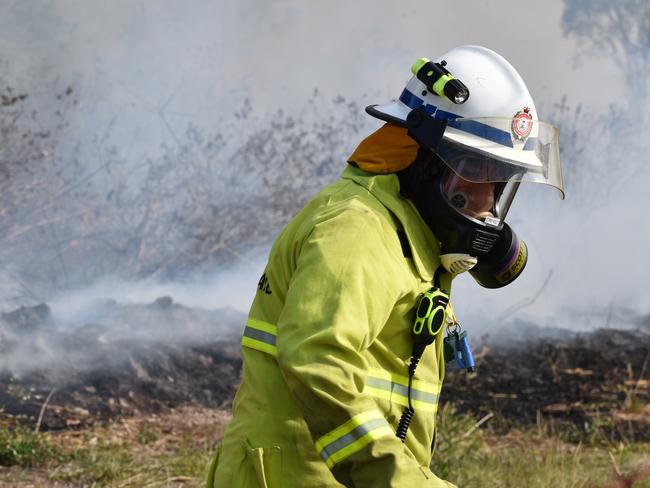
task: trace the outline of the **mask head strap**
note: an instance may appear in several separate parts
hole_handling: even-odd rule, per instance
[[[408,134],[420,144],[435,152],[439,145],[447,126],[447,120],[436,119],[427,114],[426,110],[422,107],[418,107],[410,112],[407,117],[406,122]]]

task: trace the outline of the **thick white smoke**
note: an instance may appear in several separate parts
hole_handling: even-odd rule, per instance
[[[146,163],[183,146],[185,133],[190,123],[201,134],[222,133],[228,162],[241,148],[254,127],[249,112],[268,125],[279,108],[287,118],[300,114],[305,125],[345,114],[345,106],[328,103],[339,95],[362,104],[387,101],[399,94],[411,63],[421,55],[432,57],[460,44],[481,44],[500,52],[520,70],[541,111],[563,127],[562,137],[574,130],[580,140],[565,152],[564,166],[571,174],[566,202],[559,202],[551,190],[523,187],[511,212],[512,225],[530,247],[530,262],[524,275],[510,287],[496,291],[480,289],[469,277],[460,277],[453,293],[459,314],[469,327],[484,328],[522,317],[540,324],[573,327],[613,325],[647,313],[649,261],[644,247],[649,238],[647,176],[647,115],[631,115],[624,71],[613,55],[591,56],[580,50],[575,37],[562,35],[562,15],[569,3],[558,0],[525,6],[514,0],[496,4],[470,2],[402,4],[386,1],[307,3],[292,0],[268,2],[256,0],[134,2],[130,0],[91,3],[81,0],[26,2],[15,0],[2,7],[0,53],[0,85],[11,85],[29,94],[30,106],[40,114],[39,124],[55,121],[55,95],[71,85],[75,101],[56,146],[60,158],[74,153],[89,184],[147,182]],[[6,262],[4,309],[19,302],[51,301],[55,317],[68,324],[85,318],[94,296],[147,302],[164,293],[189,306],[214,308],[227,304],[245,312],[264,260],[267,247],[253,263],[199,283],[178,285],[114,284],[100,276],[97,284],[80,292],[69,281],[61,295],[30,283],[16,284],[14,267]],[[340,169],[356,141],[379,124],[368,117],[336,148]],[[57,237],[38,229],[31,238],[43,241],[45,253]],[[229,183],[238,195],[246,195],[251,183],[244,178]],[[98,171],[109,157],[115,159],[112,172]],[[556,107],[565,96],[570,111]],[[65,262],[72,277],[75,262]],[[187,189],[200,184],[188,178]],[[108,275],[113,263],[103,266]],[[287,126],[272,129],[280,134]],[[52,263],[63,258],[52,254]]]
[[[152,303],[158,298],[167,296],[173,298],[173,301],[186,307],[210,310],[228,308],[246,313],[257,289],[257,284],[266,263],[260,256],[251,259],[245,258],[237,265],[216,272],[212,275],[201,279],[181,282],[158,282],[154,281],[128,282],[109,277],[101,277],[93,286],[77,289],[53,296],[49,302],[53,318],[58,322],[64,324],[81,325],[86,322],[101,319],[101,306],[108,300],[127,305]],[[180,337],[184,331],[178,331]]]

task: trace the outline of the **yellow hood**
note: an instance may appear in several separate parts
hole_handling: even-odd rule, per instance
[[[379,174],[395,173],[408,167],[415,160],[419,147],[418,143],[407,134],[407,129],[388,123],[364,139],[349,158],[348,163],[370,173]]]

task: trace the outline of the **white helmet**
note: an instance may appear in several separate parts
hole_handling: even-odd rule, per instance
[[[384,105],[373,105],[366,108],[369,114],[383,120],[405,126],[410,111],[422,107],[432,118],[447,121],[441,143],[435,150],[444,162],[460,177],[473,182],[519,182],[526,181],[548,184],[558,189],[564,199],[564,192],[560,165],[558,131],[554,126],[538,120],[534,103],[524,82],[509,62],[489,48],[469,45],[455,48],[431,62],[423,57],[414,64],[412,70],[414,75],[409,81],[398,99]],[[440,89],[449,80],[459,81],[469,91],[455,100]],[[435,77],[425,84],[435,65],[445,74],[434,84]]]

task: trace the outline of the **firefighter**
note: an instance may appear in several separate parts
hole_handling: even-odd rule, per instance
[[[504,220],[521,182],[547,183],[563,193],[556,128],[538,120],[531,95],[515,69],[502,56],[480,46],[461,46],[432,61],[421,57],[412,67],[413,76],[397,100],[387,104],[370,106],[365,111],[387,123],[360,143],[339,180],[321,191],[282,229],[273,246],[248,317],[242,339],[243,378],[233,405],[233,417],[217,450],[208,475],[208,487],[452,487],[429,469],[435,437],[435,417],[444,374],[442,329],[431,332],[430,345],[421,349],[417,371],[408,371],[414,360],[414,321],[419,298],[433,286],[449,295],[453,277],[468,270],[480,285],[497,289],[519,277],[527,261],[526,246]]]

